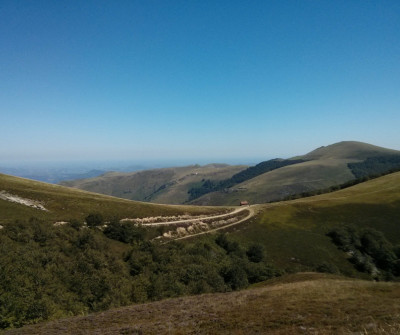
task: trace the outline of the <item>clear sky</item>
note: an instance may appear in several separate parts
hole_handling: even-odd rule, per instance
[[[122,1],[36,1],[0,0],[0,161],[19,160],[74,160],[85,159],[118,160],[178,159],[222,162],[232,158],[260,158],[287,157],[308,152],[320,146],[344,140],[356,140],[400,150],[400,1],[305,0],[301,1],[162,0]]]

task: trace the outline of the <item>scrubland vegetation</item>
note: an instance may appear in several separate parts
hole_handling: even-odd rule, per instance
[[[330,275],[310,273],[300,273],[293,275],[288,275],[264,282],[250,289],[220,294],[216,293],[170,299],[146,304],[139,304],[90,315],[64,319],[30,326],[7,332],[5,334],[56,334],[60,333],[79,334],[211,334],[308,334],[317,335],[356,334],[398,334],[400,330],[400,283],[382,283],[344,278]]]
[[[190,243],[184,244],[176,242],[165,245],[155,245],[147,241],[151,232],[130,223],[111,222],[103,232],[97,228],[100,218],[92,214],[88,218],[91,228],[81,227],[77,221],[57,227],[37,220],[21,221],[6,225],[0,232],[0,328],[18,327],[27,324],[69,316],[105,310],[109,308],[179,296],[213,292],[227,292],[247,287],[250,284],[277,276],[281,273],[268,263],[262,246],[255,244],[245,247],[228,239],[225,235],[220,235],[206,243]]]

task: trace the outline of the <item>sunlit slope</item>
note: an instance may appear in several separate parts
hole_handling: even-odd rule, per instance
[[[0,223],[9,222],[19,219],[27,219],[31,217],[36,217],[49,221],[53,221],[75,219],[83,220],[89,213],[96,212],[103,214],[106,218],[115,216],[120,218],[131,217],[138,217],[162,215],[173,215],[181,213],[206,213],[219,211],[222,209],[208,208],[200,208],[192,206],[175,206],[161,205],[137,202],[88,192],[62,186],[44,183],[26,179],[0,174],[0,191],[8,195],[16,196],[24,200],[28,200],[43,206],[47,211],[42,210],[6,200],[0,198]]]
[[[399,151],[385,148],[366,143],[355,141],[343,141],[331,145],[325,146],[318,148],[303,156],[300,156],[300,158],[307,159],[350,159],[363,160],[369,157],[379,156],[384,155],[395,155],[400,153]]]
[[[156,203],[173,204],[181,204],[186,202],[189,198],[188,191],[192,186],[204,179],[222,180],[228,178],[246,168],[246,166],[231,166],[223,164],[211,164],[204,166],[193,165],[191,166],[167,168],[141,171],[129,173],[111,172],[101,176],[94,178],[63,182],[62,185],[79,188],[85,190],[133,200],[148,201]]]
[[[324,262],[335,265],[341,273],[352,275],[357,275],[353,267],[347,259],[347,255],[336,247],[326,235],[332,228],[347,225],[352,225],[358,227],[370,227],[382,232],[389,241],[395,245],[400,243],[400,172],[388,175],[342,190],[317,196],[290,201],[260,205],[258,215],[238,231],[232,233],[232,237],[247,243],[259,242],[264,245],[274,264],[280,267],[287,268],[291,271],[315,269]]]
[[[251,203],[265,203],[274,200],[279,200],[291,195],[317,189],[323,189],[333,185],[338,185],[354,178],[351,172],[347,167],[348,160],[338,159],[330,159],[328,160],[315,160],[284,167],[268,172],[237,185],[233,189],[228,192],[215,192],[207,194],[192,202],[197,205],[206,205],[210,204],[217,205],[237,205],[240,201],[245,200]]]
[[[275,279],[259,284],[253,288],[237,292],[209,294],[172,299],[156,302],[129,306],[87,316],[74,317],[30,326],[6,332],[4,334],[54,334],[58,333],[81,334],[205,334],[322,334],[398,334],[400,330],[400,284],[356,280],[335,276],[312,273],[301,273]]]
[[[305,162],[288,166],[268,172],[237,185],[227,192],[213,192],[193,201],[192,204],[203,205],[234,205],[242,200],[246,200],[252,203],[265,203],[274,200],[280,200],[290,195],[314,190],[323,189],[336,185],[344,183],[355,178],[351,171],[348,167],[348,163],[360,162],[367,158],[388,155],[400,154],[399,151],[383,148],[360,142],[350,141],[346,141],[319,148],[303,156],[299,156],[294,158],[308,160]]]

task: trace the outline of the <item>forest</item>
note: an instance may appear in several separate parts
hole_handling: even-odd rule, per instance
[[[387,155],[383,156],[372,157],[368,158],[362,162],[352,163],[348,163],[348,166],[352,172],[356,179],[361,178],[376,176],[380,176],[387,173],[398,171],[400,170],[400,155]]]

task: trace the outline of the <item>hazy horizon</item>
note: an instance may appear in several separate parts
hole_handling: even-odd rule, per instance
[[[237,159],[251,161],[304,154],[320,146],[346,140],[355,140],[399,150],[400,98],[400,1],[336,1],[332,2],[258,1],[250,3],[243,1],[194,2],[188,1],[67,1],[22,2],[6,0],[0,6],[0,71],[3,79],[0,84],[0,163],[13,162],[105,161],[161,162],[222,163]]]

